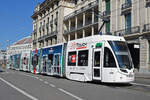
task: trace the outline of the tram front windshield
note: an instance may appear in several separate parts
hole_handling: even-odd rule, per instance
[[[120,41],[109,41],[109,43],[111,46],[116,56],[120,69],[132,69],[132,66],[131,57],[129,53],[129,50],[127,46],[126,42]]]

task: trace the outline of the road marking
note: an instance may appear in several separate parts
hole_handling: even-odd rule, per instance
[[[137,83],[130,83],[133,85],[137,85],[141,86],[150,87],[150,85]]]
[[[34,76],[21,73],[19,73],[19,74],[29,77],[38,79],[38,78]]]
[[[46,84],[48,84],[48,82],[46,81],[43,82]]]
[[[34,78],[39,79],[38,77],[34,77]]]
[[[43,79],[38,79],[41,81],[43,81]]]
[[[9,74],[9,72],[6,72],[6,74]]]
[[[56,86],[52,84],[48,84],[52,87],[56,87]]]
[[[83,99],[79,97],[68,92],[60,88],[58,88],[60,91],[74,98],[78,100],[83,100]]]
[[[32,76],[22,73],[18,73],[25,76],[32,77]]]
[[[5,83],[19,92],[28,97],[32,100],[39,100],[37,98],[33,96],[22,90],[18,88],[12,84],[8,82],[2,78],[0,76],[0,80],[1,80]]]
[[[4,73],[0,73],[3,74],[9,74],[9,72],[2,72]]]

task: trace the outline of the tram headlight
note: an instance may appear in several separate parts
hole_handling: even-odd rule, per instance
[[[134,77],[133,73],[128,73],[130,74],[126,76],[130,78]]]

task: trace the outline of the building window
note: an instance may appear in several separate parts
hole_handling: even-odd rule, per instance
[[[59,1],[56,2],[57,8],[59,5]]]
[[[76,51],[72,51],[74,52],[69,52],[68,55],[68,66],[76,66]]]
[[[107,21],[106,24],[106,33],[109,32],[110,32],[110,21]]]
[[[78,0],[73,1],[76,3],[74,4],[77,4]]]
[[[53,21],[53,15],[51,15],[51,21]]]
[[[42,27],[42,22],[40,22],[40,27]]]
[[[58,26],[56,22],[55,26],[56,24],[56,32],[58,32]]]
[[[110,11],[110,0],[106,0],[106,11]]]
[[[79,51],[78,54],[78,66],[88,66],[88,50],[82,50],[84,51]]]
[[[47,23],[49,23],[49,16],[47,19]]]
[[[53,25],[51,25],[51,32],[53,32]]]
[[[52,10],[54,10],[54,5],[52,5]]]
[[[125,3],[131,3],[131,0],[125,0]]]
[[[130,13],[126,15],[125,16],[125,30],[126,34],[130,33],[131,31],[131,13]]]
[[[58,12],[56,12],[56,19],[58,19]]]

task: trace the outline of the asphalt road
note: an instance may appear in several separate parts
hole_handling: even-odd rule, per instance
[[[150,85],[148,84],[144,85],[138,80],[139,82],[132,85],[117,84],[113,84],[93,83],[86,83],[73,81],[65,79],[47,76],[39,75],[34,75],[30,73],[23,72],[11,70],[6,70],[8,71],[0,72],[0,100],[150,100]]]

